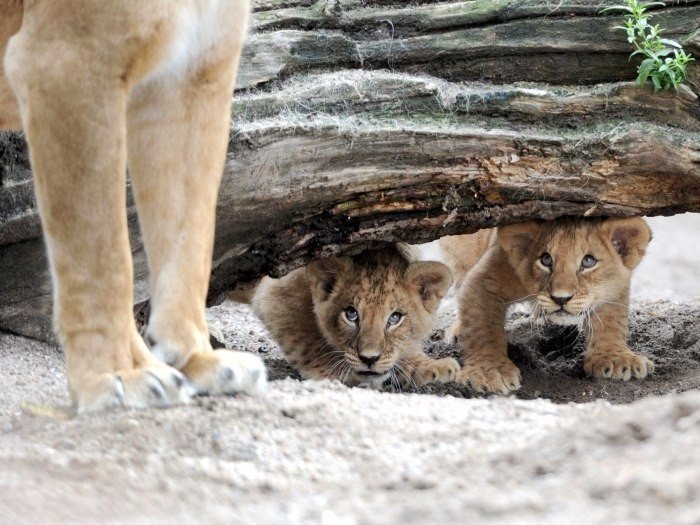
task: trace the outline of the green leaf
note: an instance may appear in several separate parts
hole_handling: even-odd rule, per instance
[[[674,40],[672,40],[669,38],[662,38],[661,41],[662,44],[666,44],[667,46],[676,47],[679,49],[684,49],[682,48],[684,47]]]
[[[623,11],[631,13],[633,12],[632,8],[628,6],[619,5],[615,5],[602,9],[599,13],[604,13],[612,11]]]
[[[684,50],[676,50],[675,53],[676,58],[680,61],[684,63],[684,64],[695,60],[691,55],[686,54]]]
[[[654,90],[655,92],[661,90],[662,88],[661,84],[658,78],[654,76],[651,78],[654,86]]]
[[[642,84],[646,82],[654,66],[655,61],[651,58],[647,58],[641,63],[638,68],[638,74],[637,83]]]
[[[667,56],[674,53],[675,50],[667,48],[665,48],[656,52],[656,56],[660,57]],[[668,57],[666,60],[670,60]]]

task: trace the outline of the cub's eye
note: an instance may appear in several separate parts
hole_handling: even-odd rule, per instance
[[[546,267],[550,268],[553,264],[553,259],[552,257],[549,253],[545,252],[541,255],[540,260],[541,264]]]
[[[403,317],[405,315],[399,312],[393,312],[389,317],[387,323],[388,326],[390,326],[398,324],[401,320]]]
[[[589,254],[588,254],[583,257],[583,258],[581,262],[581,267],[584,268],[591,268],[596,265],[598,261],[596,258]]]
[[[356,309],[352,306],[349,306],[345,308],[344,313],[345,318],[351,323],[357,323],[359,319],[359,315]]]

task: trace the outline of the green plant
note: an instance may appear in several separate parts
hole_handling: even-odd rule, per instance
[[[693,57],[685,52],[679,43],[673,40],[660,37],[663,31],[658,25],[652,25],[648,22],[653,16],[646,11],[650,6],[664,6],[663,2],[656,2],[642,3],[637,0],[626,0],[626,5],[617,5],[604,8],[601,12],[620,11],[628,13],[625,18],[625,25],[614,28],[626,31],[628,41],[637,49],[629,56],[641,55],[645,57],[638,66],[636,83],[641,85],[649,81],[654,85],[654,91],[671,88],[677,89],[680,84],[686,79],[687,73],[686,67],[689,62],[694,61]]]

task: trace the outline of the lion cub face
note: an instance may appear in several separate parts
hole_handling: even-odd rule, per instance
[[[410,262],[395,250],[367,251],[358,256],[317,261],[308,267],[313,287],[313,305],[318,324],[325,338],[344,356],[339,362],[343,382],[380,384],[388,378],[394,367],[397,375],[404,373],[397,362],[403,351],[420,343],[431,328],[433,314],[452,281],[451,273],[444,264],[436,262]]]
[[[539,314],[555,322],[567,322],[576,321],[595,312],[596,308],[627,296],[632,271],[640,262],[651,236],[650,231],[644,220],[640,218],[624,219],[561,220],[554,222],[530,222],[503,227],[498,230],[498,240],[521,281],[525,284],[529,295],[527,299],[533,300]]]

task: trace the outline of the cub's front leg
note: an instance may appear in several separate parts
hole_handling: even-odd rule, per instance
[[[654,372],[654,363],[644,356],[636,354],[629,349],[626,343],[628,328],[628,307],[626,302],[615,303],[607,304],[601,308],[596,310],[590,321],[586,322],[587,342],[587,347],[584,359],[584,370],[587,376],[595,378],[602,378],[619,379],[626,381],[632,378],[642,379]]]
[[[506,394],[521,387],[521,376],[519,370],[507,356],[507,342],[504,326],[507,303],[507,299],[494,287],[488,287],[495,284],[479,271],[471,274],[460,291],[457,339],[463,351],[464,359],[463,367],[457,378],[459,382],[470,385],[477,390],[484,392]]]
[[[452,358],[433,359],[427,355],[420,349],[416,349],[403,356],[400,360],[397,367],[399,372],[397,376],[402,387],[403,388],[411,386],[419,387],[427,383],[436,381],[443,382],[455,380],[460,368],[458,362]]]

